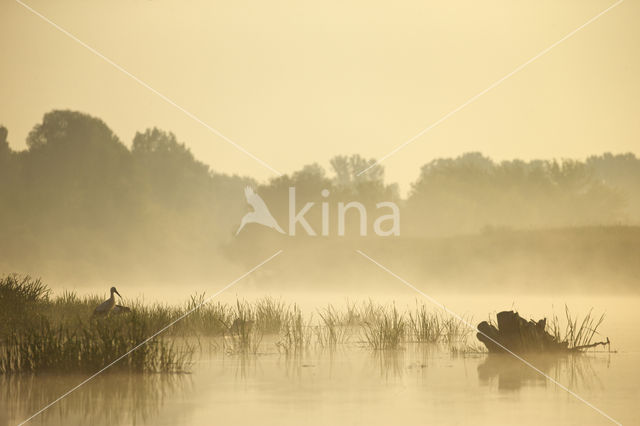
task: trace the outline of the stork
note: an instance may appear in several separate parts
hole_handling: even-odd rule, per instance
[[[115,305],[115,298],[114,294],[117,294],[121,298],[123,297],[119,293],[115,287],[111,287],[110,292],[110,298],[103,302],[94,309],[93,316],[104,316],[108,315]]]
[[[116,315],[120,315],[127,314],[132,312],[131,308],[118,304],[116,304],[113,308],[111,312]]]

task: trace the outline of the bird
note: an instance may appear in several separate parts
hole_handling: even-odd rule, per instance
[[[130,313],[132,312],[131,308],[118,304],[117,304],[113,307],[112,312],[112,313],[116,315],[120,315]]]
[[[264,201],[251,187],[246,187],[244,192],[247,202],[253,207],[254,211],[248,213],[243,216],[240,226],[236,233],[237,236],[246,224],[257,223],[268,227],[274,229],[283,234],[284,232],[269,211]]]
[[[121,298],[123,297],[119,293],[115,287],[111,287],[110,292],[110,298],[103,302],[94,309],[93,316],[104,316],[108,315],[115,305],[115,298],[114,294],[117,294]]]

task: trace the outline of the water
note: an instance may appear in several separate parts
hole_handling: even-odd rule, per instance
[[[202,340],[203,350],[196,360],[191,374],[174,376],[102,374],[34,419],[30,424],[63,425],[75,424],[108,425],[120,424],[161,425],[258,424],[262,425],[395,424],[612,424],[607,418],[512,357],[481,354],[456,355],[442,345],[408,345],[401,351],[373,352],[354,341],[333,351],[312,350],[302,356],[287,356],[277,352],[269,339],[265,339],[264,348],[257,355],[239,356],[206,349],[217,341]],[[592,306],[608,314],[601,330],[612,340],[616,353],[597,352],[576,356],[551,357],[529,356],[528,360],[548,375],[623,424],[640,424],[640,411],[637,400],[640,390],[640,337],[634,321],[639,299],[634,297],[509,297],[437,296],[452,310],[484,320],[490,310],[510,308],[515,299],[519,312],[535,317],[548,315],[553,307],[559,314],[567,301],[577,314]],[[31,376],[21,375],[1,378],[0,424],[17,424],[83,380],[86,376],[66,374]],[[336,296],[303,297],[292,294],[291,300],[301,301],[304,308],[330,301],[336,303]],[[415,303],[412,295],[402,294],[395,297],[398,305]]]

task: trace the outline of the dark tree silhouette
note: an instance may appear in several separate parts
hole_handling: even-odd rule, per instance
[[[400,198],[397,185],[384,182],[384,168],[378,164],[359,176],[359,172],[376,163],[359,155],[333,157],[329,172],[317,164],[306,165],[302,169],[261,184],[250,178],[217,173],[201,162],[172,133],[154,128],[135,134],[130,150],[102,120],[77,111],[58,110],[47,113],[28,135],[26,151],[14,152],[9,146],[7,129],[0,126],[0,267],[4,270],[50,268],[60,270],[72,265],[74,273],[109,273],[114,270],[179,271],[211,268],[211,259],[248,250],[234,234],[241,218],[249,208],[244,197],[244,186],[252,186],[264,200],[280,225],[287,231],[289,188],[295,186],[297,210],[310,201],[315,204],[306,217],[316,233],[321,234],[322,203],[329,203],[331,235],[336,235],[337,203],[355,201],[366,205],[368,229],[375,219],[376,203],[393,200],[401,205],[402,238],[411,238],[477,233],[487,228],[536,228],[640,222],[640,160],[633,154],[593,156],[585,162],[569,160],[494,161],[478,153],[469,153],[456,158],[433,159],[424,165],[406,200]],[[346,227],[358,237],[359,214],[351,210]]]

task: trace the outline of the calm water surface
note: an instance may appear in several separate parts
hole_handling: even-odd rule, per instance
[[[399,351],[376,352],[366,349],[354,338],[352,343],[331,351],[314,350],[299,356],[280,355],[266,338],[260,354],[247,356],[228,355],[221,351],[204,350],[196,358],[191,374],[176,376],[104,374],[84,386],[29,423],[40,425],[90,424],[95,426],[120,424],[163,425],[258,424],[262,425],[397,424],[612,424],[607,418],[512,357],[481,354],[455,355],[447,347],[430,345],[410,345]],[[553,309],[560,314],[566,301],[578,313],[583,313],[591,306],[608,313],[601,332],[611,338],[616,353],[589,353],[579,356],[549,357],[529,356],[528,360],[541,370],[623,424],[640,424],[640,334],[635,326],[640,298],[518,297],[516,307],[522,313],[534,317],[549,315]],[[83,380],[86,376],[67,374],[1,377],[0,424],[17,424]],[[508,298],[441,296],[451,309],[483,320],[491,310],[511,308],[513,301]],[[303,309],[334,299],[317,296],[303,302]],[[416,303],[407,294],[396,298],[398,305]],[[202,341],[205,348],[216,342]]]

